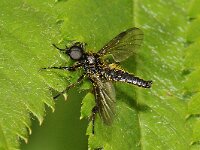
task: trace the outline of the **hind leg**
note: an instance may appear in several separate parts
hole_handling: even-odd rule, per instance
[[[96,106],[94,106],[92,110],[91,120],[92,122],[92,133],[94,136],[95,130],[94,132],[95,128],[95,123],[96,115],[98,111],[98,107]]]

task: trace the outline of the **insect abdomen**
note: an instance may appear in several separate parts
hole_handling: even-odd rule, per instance
[[[140,87],[146,88],[150,88],[152,83],[152,81],[146,81],[142,79],[140,79],[140,78],[121,70],[110,69],[106,69],[105,73],[106,75],[105,74],[106,78],[108,78],[110,80],[119,81],[128,83],[136,85]]]

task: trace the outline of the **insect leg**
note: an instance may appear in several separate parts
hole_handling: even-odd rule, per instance
[[[84,78],[86,74],[84,74],[80,76],[75,83],[73,83],[68,86],[61,92],[52,98],[54,99],[58,98],[60,95],[65,93],[71,88],[82,82],[82,81]]]
[[[92,112],[92,116],[91,114],[90,118],[92,122],[92,132],[93,136],[94,134],[95,130],[94,132],[95,128],[94,130],[95,126],[95,124],[96,114],[97,114],[99,109],[98,104],[98,103],[95,104],[97,105],[93,107]],[[95,99],[97,99],[97,94],[96,90],[97,92],[96,86],[93,80],[91,78],[90,80],[93,84],[93,94],[95,95]]]
[[[75,64],[75,65],[67,67],[68,66],[64,66],[56,67],[54,65],[54,67],[40,68],[44,70],[53,69],[58,69],[62,70],[75,71],[79,66],[80,68],[81,64]]]
[[[94,106],[92,110],[92,116],[91,114],[92,124],[92,134],[94,134],[94,130],[95,124],[96,113],[98,112],[98,107],[96,106]]]

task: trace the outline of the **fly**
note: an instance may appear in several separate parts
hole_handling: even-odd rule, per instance
[[[112,56],[116,64],[126,59],[137,51],[141,45],[143,38],[143,32],[138,28],[133,27],[123,32],[118,35],[104,46],[97,53],[87,52],[85,50],[85,44],[83,43],[77,42],[70,47],[65,46],[67,48],[62,49],[53,44],[53,46],[70,57],[75,62],[73,66],[66,66],[54,67],[42,68],[45,69],[58,69],[70,71],[75,71],[79,68],[83,68],[84,72],[78,79],[75,83],[71,84],[64,90],[53,98],[55,99],[66,92],[71,88],[82,82],[85,77],[89,78],[89,79],[93,85],[93,90],[95,97],[96,106],[92,110],[91,120],[93,125],[92,132],[94,135],[94,127],[95,117],[97,113],[101,116],[100,117],[106,125],[111,125],[115,114],[115,108],[116,98],[115,91],[112,81],[118,81],[123,82],[135,85],[144,88],[151,88],[152,80],[147,81],[140,78],[136,76],[121,69],[115,67],[111,67],[111,64],[106,63],[105,60],[106,58],[103,59],[103,56],[108,55],[112,55]]]

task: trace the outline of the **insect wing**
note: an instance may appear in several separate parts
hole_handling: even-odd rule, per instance
[[[96,102],[97,104],[99,114],[101,118],[105,124],[110,125],[112,123],[114,115],[115,115],[115,105],[116,99],[115,90],[113,84],[111,82],[105,81],[106,82],[99,80],[101,79],[97,79],[97,81],[95,81],[94,89]]]
[[[100,55],[111,54],[116,62],[118,62],[122,61],[126,59],[137,51],[141,45],[141,44],[143,40],[143,32],[138,28],[134,28],[136,27],[132,28],[131,28],[123,32],[118,35],[113,39],[109,42],[98,52]]]

